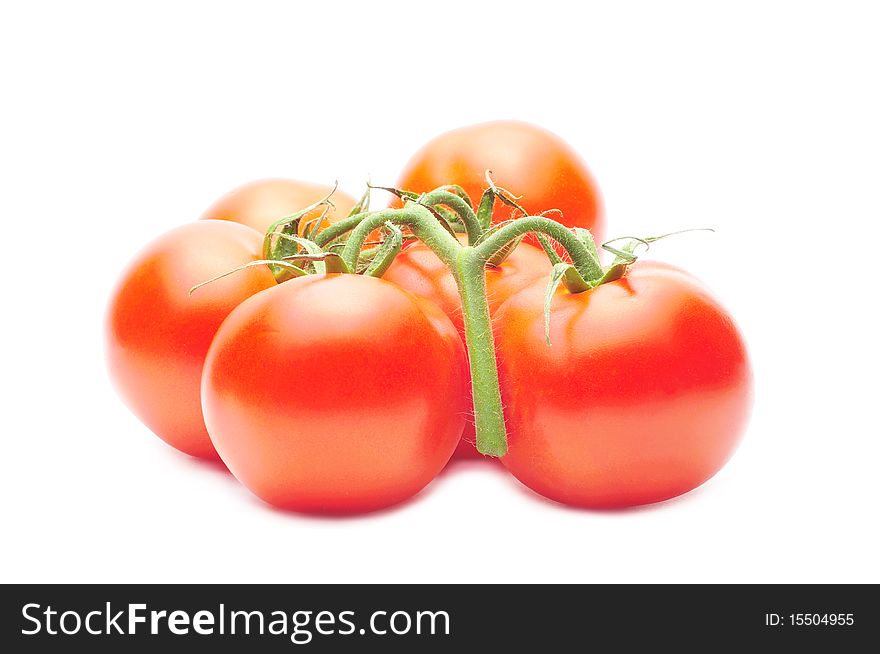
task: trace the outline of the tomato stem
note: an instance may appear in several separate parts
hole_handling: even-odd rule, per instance
[[[485,266],[500,252],[529,232],[545,234],[560,244],[570,256],[575,270],[589,283],[602,277],[603,270],[595,253],[570,230],[554,220],[541,216],[527,216],[504,225],[493,232],[485,233],[473,209],[456,194],[446,190],[440,189],[419,197],[418,201],[408,200],[403,209],[388,209],[353,216],[328,227],[315,239],[318,244],[328,243],[352,231],[340,255],[353,271],[365,242],[370,233],[388,224],[405,225],[450,268],[457,284],[462,303],[466,344],[471,373],[477,448],[483,454],[499,457],[507,452],[507,442],[485,278]],[[462,246],[454,236],[447,231],[427,205],[443,204],[456,212],[468,230],[470,242],[478,245]]]
[[[568,254],[575,268],[587,283],[600,279],[604,273],[599,260],[589,249],[570,229],[552,219],[541,216],[526,216],[519,219],[511,221],[487,236],[475,248],[479,256],[484,262],[489,260],[512,241],[528,233],[544,234],[555,240]]]
[[[339,255],[341,268],[356,271],[367,239],[374,230],[383,229],[389,237],[376,252],[367,269],[367,274],[381,276],[402,246],[404,236],[397,226],[405,226],[449,267],[457,284],[462,304],[466,345],[471,373],[477,450],[486,455],[500,457],[507,453],[507,441],[486,284],[486,265],[497,262],[528,233],[537,234],[554,267],[548,298],[563,280],[573,293],[589,290],[617,271],[613,266],[607,271],[601,266],[592,236],[587,230],[571,229],[552,219],[542,216],[529,215],[494,227],[488,225],[496,196],[516,207],[515,199],[493,185],[489,177],[491,187],[483,196],[477,213],[458,187],[443,187],[419,196],[405,191],[387,188],[405,200],[404,208],[357,213],[327,227],[314,236],[314,243],[321,247],[343,247]],[[438,207],[445,207],[456,214],[467,231],[469,245],[463,247],[450,229],[445,211],[438,211]],[[571,259],[571,264],[566,263],[554,253],[545,237],[551,238],[563,248]],[[615,260],[623,270],[633,256],[625,245]],[[333,243],[350,232],[345,243]],[[634,239],[646,243],[654,239]],[[549,320],[549,305],[544,309]]]
[[[325,242],[341,236],[347,231],[351,233],[342,252],[342,257],[351,267],[356,261],[366,239],[371,232],[384,226],[386,222],[398,225],[406,225],[427,246],[433,250],[444,263],[453,269],[458,251],[462,247],[458,240],[442,226],[428,208],[412,201],[408,201],[403,209],[386,209],[366,214],[346,229],[341,229],[330,239],[321,239]],[[324,233],[337,226],[352,219],[346,219],[327,228]]]
[[[341,255],[350,267],[354,266],[364,242],[369,234],[386,223],[405,225],[451,269],[459,289],[463,307],[466,343],[471,372],[477,446],[478,451],[491,456],[503,456],[507,451],[506,436],[492,330],[489,312],[485,279],[485,261],[475,248],[462,246],[437,220],[428,208],[416,202],[408,201],[403,209],[386,209],[366,216],[353,230]]]
[[[386,221],[383,230],[386,236],[363,272],[364,275],[376,277],[381,277],[391,264],[396,256],[401,251],[403,243],[403,235],[402,231],[398,226]]]
[[[315,236],[314,242],[323,247],[329,243],[351,231],[367,217],[377,212],[365,212],[354,214],[347,217],[326,227]]]
[[[450,191],[442,189],[438,189],[422,195],[419,199],[419,204],[432,205],[445,205],[454,211],[459,218],[464,227],[468,237],[468,245],[475,245],[483,235],[483,229],[472,207],[460,196]]]
[[[504,420],[497,365],[486,287],[485,264],[475,248],[468,246],[460,249],[453,271],[461,297],[465,332],[471,375],[477,450],[484,455],[503,457],[507,451],[506,427]]]
[[[472,209],[474,208],[471,199],[465,190],[460,185],[454,184],[449,184],[438,187],[435,191],[445,191],[453,193],[459,197]]]

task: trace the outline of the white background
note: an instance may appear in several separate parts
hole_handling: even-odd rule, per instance
[[[0,179],[2,240],[2,528],[1,581],[345,581],[878,582],[878,336],[876,266],[880,212],[880,24],[869,3],[698,3],[446,2],[337,2],[5,3],[0,11]],[[153,436],[122,406],[106,379],[102,355],[102,319],[108,293],[123,264],[145,242],[174,225],[194,219],[216,197],[244,181],[271,175],[332,182],[357,195],[368,172],[376,183],[392,183],[411,152],[433,135],[455,126],[502,117],[532,120],[561,134],[585,156],[605,192],[611,234],[651,234],[685,227],[715,226],[718,233],[687,235],[655,245],[653,255],[686,267],[709,283],[738,319],[750,345],[758,396],[745,440],[731,463],[705,486],[675,501],[620,513],[563,509],[528,492],[502,470],[481,464],[455,466],[405,506],[353,520],[309,518],[270,510],[218,469],[180,455]]]

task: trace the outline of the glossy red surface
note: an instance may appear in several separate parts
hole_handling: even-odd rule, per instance
[[[751,374],[744,343],[732,319],[701,284],[683,272],[668,266],[636,263],[622,279],[576,295],[560,288],[552,302],[550,346],[545,343],[543,305],[545,284],[535,284],[509,299],[496,313],[496,340],[510,451],[501,461],[520,481],[542,495],[565,504],[587,507],[622,507],[660,501],[687,492],[713,476],[731,456],[743,432],[751,402]]]
[[[453,275],[431,250],[420,243],[408,248],[398,255],[383,277],[403,288],[438,305],[452,321],[464,340],[464,328],[460,297]],[[549,280],[552,267],[545,253],[527,244],[520,244],[501,266],[486,268],[487,291],[491,313],[512,295],[537,279]],[[481,456],[475,448],[475,435],[471,409],[469,409],[468,418],[456,456],[471,458]],[[466,241],[466,237],[460,235],[460,240]]]
[[[203,382],[203,402],[206,421],[217,450],[233,474],[256,495],[274,506],[306,512],[353,512],[373,510],[399,502],[418,492],[446,465],[460,437],[466,410],[466,367],[462,343],[450,321],[437,307],[381,279],[347,274],[297,278],[246,301],[221,326],[208,355]]]
[[[106,323],[106,352],[110,375],[117,389],[131,410],[153,431],[171,445],[193,456],[217,458],[205,427],[200,406],[200,379],[206,353],[217,328],[234,307],[255,293],[276,285],[267,267],[248,268],[189,293],[192,286],[259,258],[262,237],[252,229],[235,223],[218,221],[199,221],[176,228],[147,245],[135,258],[123,274],[111,298]]]
[[[455,184],[462,186],[476,205],[486,187],[485,172],[491,170],[496,184],[521,197],[520,203],[528,211],[537,213],[553,209],[562,210],[563,216],[551,216],[569,227],[583,227],[591,230],[597,243],[601,243],[604,236],[604,214],[602,201],[597,183],[579,154],[557,135],[533,124],[516,121],[496,121],[471,125],[444,133],[433,139],[414,154],[399,177],[397,187],[416,192],[426,192],[442,185]],[[511,208],[497,201],[492,220],[498,222],[509,219]],[[529,242],[537,246],[537,241],[528,235]]]

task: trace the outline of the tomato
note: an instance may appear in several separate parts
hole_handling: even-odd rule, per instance
[[[147,245],[128,266],[111,297],[106,324],[106,352],[111,378],[127,405],[148,427],[169,444],[193,456],[217,458],[205,427],[200,406],[200,379],[205,356],[216,330],[231,310],[247,297],[276,284],[267,267],[252,267],[206,285],[190,295],[189,290],[195,285],[259,258],[263,238],[255,230],[235,223],[219,221],[200,221],[176,228]]]
[[[444,133],[429,142],[410,159],[399,179],[396,187],[416,192],[427,192],[442,185],[455,184],[461,185],[476,205],[486,187],[485,172],[491,169],[495,183],[522,198],[519,202],[528,211],[536,213],[558,208],[564,214],[550,216],[569,227],[583,227],[591,230],[597,243],[601,243],[604,233],[604,222],[602,202],[597,184],[586,165],[575,151],[558,136],[538,126],[518,121],[498,121],[473,125]],[[498,201],[495,207],[492,221],[499,222],[510,218],[511,208]],[[526,238],[538,245],[531,235]]]
[[[231,191],[219,199],[204,212],[200,219],[226,220],[240,223],[251,227],[264,234],[273,223],[280,219],[293,214],[319,201],[330,193],[333,187],[288,179],[266,179],[247,183]],[[336,209],[328,214],[321,223],[322,228],[347,216],[357,201],[344,192],[338,190],[330,197]],[[322,214],[322,207],[307,213],[301,221],[299,230],[300,236],[305,233],[309,220],[316,220]]]
[[[346,513],[372,510],[397,503],[417,493],[444,467],[460,438],[466,409],[467,379],[463,345],[451,322],[437,307],[382,279],[350,274],[299,277],[242,302],[220,327],[208,354],[203,377],[202,398],[206,422],[217,451],[234,475],[250,490],[270,505],[298,511]]]
[[[495,321],[500,382],[508,431],[509,452],[501,461],[521,482],[542,495],[562,503],[584,507],[621,507],[656,502],[685,493],[711,478],[732,455],[745,424],[751,402],[751,373],[744,343],[732,319],[700,283],[682,271],[666,266],[636,263],[621,280],[601,285],[585,293],[571,294],[560,286],[551,303],[550,347],[545,342],[543,303],[546,283],[536,283],[513,296],[496,311]]]
[[[452,273],[429,248],[419,243],[409,247],[397,256],[382,277],[403,288],[438,305],[452,321],[464,340],[464,327],[460,296]],[[520,244],[500,266],[486,268],[487,293],[491,313],[508,298],[540,277],[548,281],[552,267],[545,253],[527,244]],[[468,419],[456,455],[462,457],[474,457],[481,456],[474,447],[475,435],[473,421]],[[465,243],[466,237],[460,234],[459,239]]]

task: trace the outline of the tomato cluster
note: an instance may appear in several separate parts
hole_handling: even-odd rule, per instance
[[[557,136],[526,123],[500,122],[469,127],[442,135],[419,151],[405,169],[389,209],[369,211],[369,192],[359,201],[333,189],[291,180],[265,180],[242,186],[216,201],[198,221],[179,227],[149,244],[126,269],[111,298],[107,321],[107,356],[111,377],[131,410],[163,440],[189,455],[221,459],[241,483],[269,504],[299,512],[346,513],[375,510],[410,498],[432,480],[453,456],[497,458],[521,482],[547,498],[580,507],[622,507],[660,501],[691,490],[715,474],[732,454],[743,431],[751,399],[751,371],[742,338],[730,316],[697,279],[673,266],[636,261],[635,249],[652,239],[626,239],[609,265],[601,265],[594,239],[604,228],[600,196],[593,177],[577,154]]]

